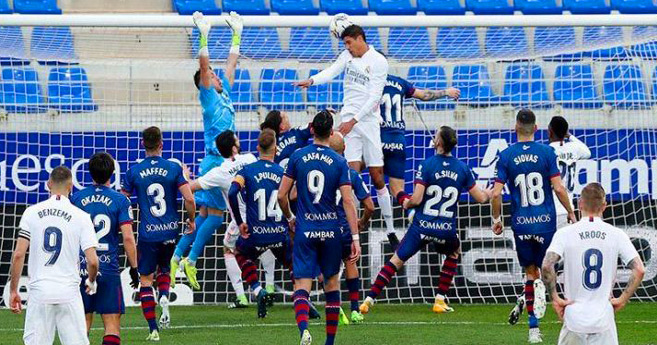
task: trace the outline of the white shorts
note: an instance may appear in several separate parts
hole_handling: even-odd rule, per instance
[[[236,242],[237,240],[240,235],[240,231],[238,226],[236,225],[235,221],[231,221],[227,227],[224,237],[223,241],[223,245],[227,248],[231,250],[235,250]]]
[[[560,345],[618,345],[618,339],[615,322],[611,324],[614,325],[607,331],[599,333],[578,333],[568,330],[564,325],[561,330],[558,343]]]
[[[88,345],[89,341],[87,335],[85,315],[82,299],[79,295],[73,302],[62,304],[43,304],[28,300],[25,322],[25,326],[23,340],[26,345],[40,345],[53,344],[56,330],[58,334],[60,341],[63,345]]]
[[[376,122],[367,121],[369,122],[358,122],[353,128],[345,137],[345,157],[348,162],[357,162],[364,161],[366,167],[382,167],[384,164],[381,138],[380,133],[380,125]]]

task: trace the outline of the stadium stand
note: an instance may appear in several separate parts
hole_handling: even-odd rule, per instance
[[[255,59],[266,59],[283,58],[287,55],[282,51],[277,29],[270,27],[246,27],[243,32],[242,39],[241,49],[240,53],[248,58]]]
[[[560,65],[556,67],[553,93],[555,103],[567,108],[588,109],[596,109],[602,107],[596,88],[591,65],[587,64],[582,65],[578,64],[576,65]]]
[[[48,99],[49,107],[56,109],[62,112],[68,112],[75,113],[96,111],[99,107],[93,102],[92,89],[85,70],[79,67],[63,67],[61,68],[55,68],[51,69],[48,80]]]
[[[515,11],[520,11],[524,14],[529,15],[538,15],[557,14],[561,14],[564,8],[554,0],[514,0]]]
[[[504,94],[504,99],[509,101],[512,106],[520,108],[546,108],[551,106],[547,87],[544,74],[542,68],[538,65],[514,64],[508,66],[505,73]]]
[[[0,84],[0,103],[5,110],[10,113],[39,113],[47,110],[46,104],[41,85],[40,86],[37,72],[32,68],[27,67],[25,68],[6,68],[2,70],[2,81]]]
[[[257,106],[252,88],[252,82],[249,70],[247,69],[236,69],[235,74],[235,80],[231,90],[230,96],[236,111],[247,111],[256,109]],[[223,78],[225,72],[223,69],[219,69],[214,72]]]
[[[270,14],[270,9],[266,5],[264,0],[223,0],[223,10],[228,13],[234,11],[241,15],[266,15]]]
[[[490,15],[513,14],[515,9],[505,0],[466,0],[466,9],[473,12],[474,14],[485,15]]]
[[[436,56],[432,49],[429,39],[429,35],[427,29],[423,27],[410,28],[412,27],[404,28],[395,27],[390,29],[388,40],[388,55],[393,58],[401,60],[419,60],[417,61],[433,59]]]
[[[22,14],[54,14],[52,15],[62,14],[61,9],[57,5],[57,0],[14,0],[13,2],[14,12]]]
[[[612,9],[617,10],[623,14],[653,14],[657,13],[657,7],[652,0],[611,0]]]
[[[311,85],[307,90],[307,99],[309,104],[314,106],[318,109],[329,108],[338,109],[341,107],[343,98],[343,83],[344,73],[339,74],[332,82],[319,85]],[[310,69],[309,76],[311,76],[319,72],[319,69]]]
[[[657,59],[657,42],[653,41],[641,43],[630,46],[630,54],[633,56],[639,56],[645,59]],[[645,40],[650,37],[655,37],[657,34],[657,28],[653,27],[643,26],[637,26],[633,28],[632,35],[633,40]]]
[[[618,37],[622,38],[622,27],[585,27],[582,36],[583,47],[589,47],[597,45],[608,44],[616,39],[620,45],[623,41],[618,41]],[[600,60],[621,60],[627,58],[627,50],[622,46],[615,47],[598,49],[585,53],[585,56]]]
[[[332,44],[330,35],[327,34],[326,29],[315,27],[295,27],[291,29],[289,44],[290,42],[290,56],[300,60],[327,61],[337,56]]]
[[[611,12],[611,8],[605,0],[563,0],[564,6],[564,10],[567,10],[571,12],[571,14],[608,14]]]
[[[483,65],[461,65],[454,67],[453,71],[452,80],[453,87],[457,88],[461,90],[461,96],[459,102],[474,106],[482,106],[497,105],[501,104],[503,99],[494,93],[488,71],[487,67]]]
[[[231,32],[229,28],[225,27],[213,27],[210,31],[208,39],[208,49],[210,58],[221,60],[228,58],[231,36]],[[195,57],[198,53],[198,42],[200,35],[198,29],[194,28],[192,31],[191,40],[192,53]]]
[[[9,4],[7,0],[0,0],[0,14],[9,14],[13,13],[13,11]]]
[[[448,87],[447,80],[444,68],[440,66],[413,66],[409,68],[408,75],[408,80],[412,82],[414,86],[419,89],[440,90],[446,89]],[[455,107],[455,103],[446,99],[440,99],[435,101],[425,102],[416,102],[415,104],[419,110],[443,110],[452,109]]]
[[[76,59],[74,40],[73,36],[69,27],[36,27],[32,30],[31,41],[31,55],[38,60],[40,64],[56,65],[57,64],[68,63]]]
[[[192,15],[196,11],[200,11],[206,15],[218,15],[222,13],[221,9],[217,6],[214,0],[173,0],[173,5],[175,10],[181,15]]]
[[[350,15],[368,15],[368,10],[363,4],[361,0],[320,0],[320,7],[321,11],[325,12],[330,15],[334,15],[340,13],[344,13]]]
[[[304,106],[301,90],[293,85],[293,81],[299,80],[298,72],[294,69],[275,69],[266,68],[261,70],[259,90],[259,98],[260,104],[268,109],[278,109],[282,108],[285,110],[302,110]]]
[[[604,97],[605,102],[613,107],[621,109],[641,109],[650,107],[644,83],[642,79],[642,73],[640,67],[636,65],[608,65],[605,70],[603,83]]]
[[[379,15],[415,15],[417,12],[417,8],[413,6],[409,0],[368,0],[370,11],[372,11]]]
[[[17,65],[28,64],[29,60],[19,58],[17,57],[25,56],[25,47],[22,32],[20,27],[4,27],[0,26],[0,66],[11,65]]]
[[[459,0],[418,0],[418,10],[423,12],[427,15],[462,15],[466,12],[464,7]]]
[[[534,50],[535,54],[539,54],[545,56],[543,59],[547,61],[558,61],[563,62],[580,60],[582,57],[582,53],[578,52],[571,54],[560,54],[556,56],[548,56],[558,51],[579,50],[576,39],[575,30],[573,27],[537,27],[534,31]]]
[[[436,46],[438,57],[449,59],[464,58],[476,58],[482,56],[477,33],[475,27],[447,27],[438,29],[438,33],[436,37]]]
[[[319,14],[319,8],[314,5],[312,0],[271,0],[272,10],[282,15],[315,15]]]
[[[487,29],[486,34],[486,39],[485,43],[487,56],[501,58],[526,55],[529,53],[528,44],[524,29],[521,27],[492,27]]]

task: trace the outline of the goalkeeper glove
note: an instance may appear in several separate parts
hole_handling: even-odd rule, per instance
[[[226,23],[228,24],[232,31],[232,37],[230,53],[239,54],[239,49],[241,42],[241,36],[243,29],[243,21],[241,17],[235,12],[231,10],[229,18],[226,19]]]
[[[205,18],[201,12],[196,11],[193,15],[193,20],[195,25],[198,29],[200,33],[199,46],[199,55],[204,56],[209,56],[208,47],[207,49],[208,41],[207,43],[209,33],[211,26],[210,22]]]

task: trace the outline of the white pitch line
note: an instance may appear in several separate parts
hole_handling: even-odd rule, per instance
[[[377,326],[395,326],[448,325],[492,325],[499,326],[508,324],[505,322],[485,322],[463,321],[411,321],[403,322],[392,321],[370,322],[365,321],[362,326],[372,325]],[[257,327],[266,328],[289,327],[296,327],[296,323],[251,324],[239,323],[237,324],[218,324],[196,325],[185,325],[171,326],[166,329],[196,329],[219,328],[238,328]],[[657,320],[635,320],[633,321],[617,321],[616,324],[657,324]],[[147,326],[130,326],[128,327],[121,327],[122,330],[148,330]],[[23,328],[0,328],[0,332],[22,332]],[[562,323],[557,321],[546,321],[541,324],[557,324]],[[324,322],[311,322],[310,325],[324,325]],[[104,329],[100,327],[95,327],[91,329],[97,332]]]

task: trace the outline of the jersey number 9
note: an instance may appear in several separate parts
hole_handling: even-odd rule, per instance
[[[46,262],[45,266],[50,266],[55,264],[61,252],[62,244],[62,234],[61,230],[55,227],[49,227],[45,229],[44,235],[43,246],[44,251],[51,254],[50,259]]]
[[[308,173],[307,179],[308,191],[314,195],[313,203],[317,205],[320,201],[324,190],[325,180],[325,176],[321,171],[317,170],[313,170]]]

